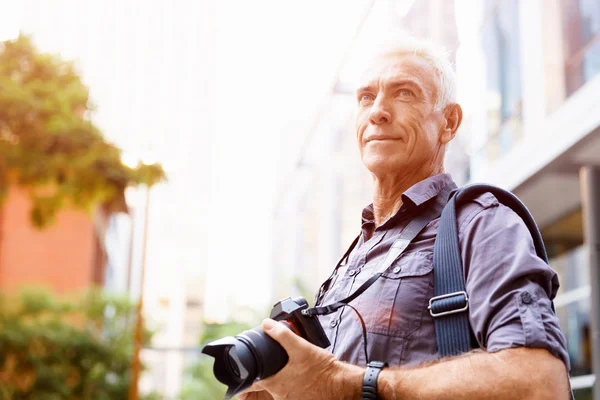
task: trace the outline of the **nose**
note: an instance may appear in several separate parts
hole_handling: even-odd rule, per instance
[[[374,125],[380,125],[387,124],[391,122],[391,114],[386,110],[381,101],[376,101],[370,111],[369,116],[370,123]]]

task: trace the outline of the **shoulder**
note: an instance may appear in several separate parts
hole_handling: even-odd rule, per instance
[[[471,200],[461,205],[457,210],[457,218],[459,230],[460,231],[471,224],[475,218],[480,218],[483,216],[489,215],[495,212],[502,205],[493,194],[486,192]]]
[[[518,214],[509,207],[501,203],[492,193],[487,192],[461,205],[457,211],[457,219],[459,235],[469,234],[472,230],[482,231],[491,231],[500,232],[504,230],[508,231],[521,230],[527,230],[525,223]]]
[[[537,255],[532,234],[523,219],[511,208],[503,204],[494,196],[490,193],[485,193],[476,199],[461,206],[458,212],[459,232],[459,243],[465,271],[467,277],[475,281],[477,276],[495,280],[500,276],[513,277],[524,277],[539,284],[551,298],[555,297],[558,286],[556,274],[550,268],[546,262]]]

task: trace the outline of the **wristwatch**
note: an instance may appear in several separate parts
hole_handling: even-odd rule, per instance
[[[362,400],[377,400],[377,380],[378,376],[382,369],[388,366],[387,363],[376,361],[371,361],[366,369],[363,381],[362,392]]]

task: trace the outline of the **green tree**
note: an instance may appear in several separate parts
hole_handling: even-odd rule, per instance
[[[133,322],[134,306],[128,299],[109,295],[96,291],[77,299],[70,300],[60,299],[46,292],[29,290],[16,298],[2,297],[0,301],[0,399],[21,400],[68,400],[75,399],[116,400],[127,399],[131,358],[133,353]],[[151,335],[146,331],[145,339],[148,343]]]
[[[146,165],[140,163],[135,169],[122,164],[120,149],[105,140],[96,126],[87,118],[93,109],[89,99],[89,91],[76,72],[73,64],[63,61],[56,56],[38,52],[28,37],[21,35],[16,40],[0,42],[0,206],[10,184],[15,184],[27,190],[32,201],[31,220],[36,227],[43,227],[52,222],[57,212],[66,207],[74,207],[90,211],[100,204],[104,204],[109,211],[125,211],[124,191],[127,186],[140,184],[153,185],[166,177],[160,164]]]

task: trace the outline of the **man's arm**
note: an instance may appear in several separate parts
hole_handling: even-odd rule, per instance
[[[378,396],[383,400],[409,400],[432,399],[438,400],[487,399],[569,400],[569,385],[565,364],[546,350],[520,347],[489,353],[480,350],[425,366],[410,368],[391,368],[382,370],[378,379]],[[240,397],[244,399],[307,400],[357,400],[361,398],[361,390],[365,369],[339,361],[329,352],[311,344],[284,327],[270,321],[262,326],[264,330],[287,350],[289,357],[288,365],[274,376],[257,382],[251,390],[263,390],[268,392],[249,394]]]
[[[378,397],[384,400],[410,400],[425,399],[446,400],[499,399],[506,400],[513,399],[544,400],[568,400],[570,396],[568,377],[564,363],[544,349],[515,348],[493,353],[478,351],[423,367],[409,368],[394,368],[384,369],[380,374],[378,380]],[[365,369],[344,363],[335,381],[340,398],[351,400],[361,398],[357,396]]]
[[[383,400],[426,399],[450,399],[454,400],[469,399],[493,399],[566,400],[570,397],[568,378],[564,363],[543,349],[516,348],[501,351],[497,353],[486,353],[480,351],[425,367],[410,369],[384,369],[378,378],[379,395]]]

